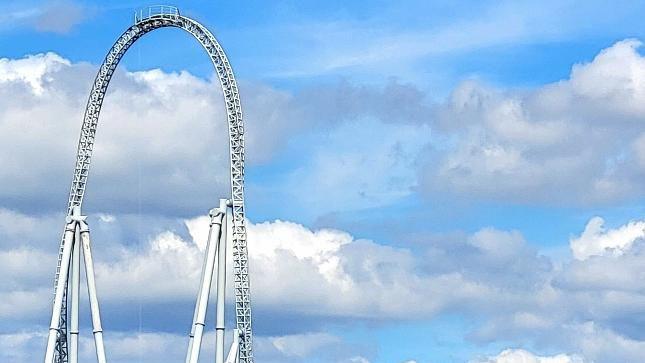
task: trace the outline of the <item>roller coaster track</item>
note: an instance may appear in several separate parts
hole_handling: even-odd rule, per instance
[[[135,23],[122,34],[110,49],[97,74],[87,103],[78,145],[76,164],[68,202],[68,215],[74,207],[81,206],[84,198],[100,111],[111,79],[120,61],[130,47],[142,36],[156,29],[167,27],[174,27],[182,29],[194,36],[205,50],[212,61],[220,82],[224,97],[228,122],[230,158],[231,196],[233,215],[233,262],[236,326],[242,333],[239,345],[239,363],[253,363],[250,294],[244,203],[244,129],[238,88],[231,66],[223,49],[217,40],[208,29],[196,21],[180,14],[175,7],[160,6],[135,14]],[[61,313],[61,323],[57,338],[55,363],[67,363],[67,288]],[[55,287],[60,275],[60,261],[62,254],[62,242],[55,282]]]

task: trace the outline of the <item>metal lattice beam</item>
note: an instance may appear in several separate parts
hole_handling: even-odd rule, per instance
[[[144,35],[156,29],[166,27],[174,27],[182,29],[193,35],[206,51],[212,62],[219,78],[225,101],[229,135],[230,158],[231,196],[233,215],[233,247],[236,326],[242,333],[239,345],[240,363],[253,363],[250,294],[250,288],[248,272],[248,260],[244,206],[244,128],[238,88],[232,68],[222,47],[210,31],[198,22],[182,15],[174,7],[159,7],[135,14],[135,24],[126,30],[118,39],[109,51],[95,79],[86,108],[78,145],[76,164],[68,202],[68,214],[71,214],[73,207],[82,205],[85,193],[99,116],[109,83],[120,61],[131,45]],[[67,363],[67,310],[65,302],[61,314],[61,323],[56,351],[55,363]],[[55,285],[59,279],[60,259],[59,252],[59,267],[56,274]]]

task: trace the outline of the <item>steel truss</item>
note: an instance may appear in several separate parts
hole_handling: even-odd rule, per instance
[[[71,216],[75,208],[81,208],[85,193],[100,111],[111,79],[120,61],[129,48],[142,36],[158,28],[173,27],[182,29],[194,36],[205,50],[210,58],[217,73],[223,93],[226,108],[229,134],[231,190],[233,263],[235,302],[236,326],[239,336],[234,339],[239,346],[239,363],[253,363],[250,294],[248,266],[247,239],[244,208],[244,130],[241,106],[238,88],[231,66],[223,49],[217,40],[208,29],[196,21],[180,14],[176,7],[158,6],[135,14],[135,24],[127,29],[112,46],[104,60],[94,81],[85,112],[78,146],[76,164],[68,202],[68,216]],[[60,323],[58,324],[54,363],[68,363],[67,301],[67,284],[58,287],[61,276],[61,266],[65,264],[65,232],[61,242],[55,280],[55,293],[62,288],[62,300],[60,304]]]

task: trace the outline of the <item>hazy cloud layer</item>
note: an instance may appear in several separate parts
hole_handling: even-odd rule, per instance
[[[69,0],[48,0],[37,3],[29,1],[13,1],[9,0],[3,9],[4,10],[0,17],[0,31],[12,31],[18,28],[28,27],[40,32],[45,32],[61,34],[67,34],[84,21],[94,14],[94,9],[84,6],[77,1]]]
[[[66,0],[54,0],[43,6],[41,11],[33,21],[35,28],[40,31],[59,33],[67,33],[76,25],[83,21],[88,14],[89,10],[72,1]]]

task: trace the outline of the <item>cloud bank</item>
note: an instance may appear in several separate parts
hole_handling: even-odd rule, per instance
[[[604,50],[591,61],[574,67],[568,79],[531,90],[499,90],[471,81],[461,84],[445,102],[432,103],[415,87],[394,82],[378,88],[343,83],[291,93],[258,84],[245,84],[250,168],[270,165],[297,141],[308,144],[281,169],[275,193],[311,208],[317,215],[349,205],[354,209],[383,207],[406,197],[448,195],[469,200],[558,205],[602,205],[642,199],[645,167],[643,112],[645,61],[638,51],[641,43],[629,39]],[[327,330],[330,320],[342,327],[357,321],[379,324],[453,314],[473,321],[467,340],[477,343],[503,342],[517,348],[530,344],[531,351],[507,350],[483,362],[615,362],[636,361],[645,354],[645,320],[636,318],[645,308],[645,288],[642,277],[645,220],[638,219],[608,228],[601,217],[589,219],[582,233],[569,239],[572,258],[558,264],[542,254],[517,231],[486,227],[467,233],[415,236],[414,247],[393,247],[336,229],[315,229],[283,219],[249,224],[249,237],[253,282],[259,350],[270,361],[301,361],[327,350],[340,352],[326,361],[368,362],[374,353],[346,342]],[[120,70],[107,97],[97,143],[88,209],[102,212],[92,223],[95,238],[100,296],[115,333],[112,344],[123,348],[122,362],[136,359],[138,346],[170,357],[181,353],[168,348],[183,336],[174,323],[190,319],[204,244],[205,218],[195,217],[212,206],[205,196],[227,191],[227,148],[221,97],[214,80],[199,79],[186,72],[169,73],[158,70],[131,72]],[[0,154],[12,156],[0,159],[0,273],[7,277],[0,283],[1,345],[5,360],[17,361],[32,354],[42,337],[38,332],[47,319],[61,216],[56,213],[65,203],[78,129],[94,67],[50,53],[0,61]],[[276,321],[298,321],[277,331]],[[137,321],[151,330],[135,334]],[[330,194],[342,188],[337,200]]]
[[[339,344],[339,339],[329,335],[320,335],[329,320],[345,325],[357,319],[377,323],[415,319],[430,319],[446,312],[479,319],[469,338],[477,342],[507,341],[511,344],[526,344],[527,340],[546,348],[573,352],[590,361],[617,362],[628,361],[645,353],[645,342],[641,333],[645,322],[633,318],[633,312],[642,309],[645,299],[643,280],[638,278],[643,261],[643,240],[638,240],[620,254],[610,253],[582,260],[574,259],[559,268],[527,244],[520,233],[486,228],[468,236],[428,237],[425,249],[416,252],[355,238],[346,232],[330,229],[312,230],[292,222],[274,221],[249,225],[250,268],[253,279],[254,309],[260,312],[256,327],[259,336],[272,337],[272,316],[281,322],[285,316],[302,322],[289,328],[302,342],[289,349],[285,346],[292,338],[269,338],[272,345],[285,356],[302,358],[322,344]],[[167,323],[176,330],[178,321],[189,321],[197,286],[207,228],[207,216],[184,221],[185,230],[168,230],[151,235],[142,245],[115,244],[96,254],[97,283],[109,330],[129,330],[133,321],[144,322],[151,329],[165,329],[160,323],[140,318],[140,307],[155,314],[174,309],[173,314],[165,314]],[[50,274],[56,261],[55,246],[44,250],[41,244],[21,244],[21,225],[8,224],[2,227],[2,236],[15,236],[3,242],[0,257],[3,275],[8,276],[0,286],[0,315],[10,329],[26,324],[40,325],[47,318],[51,293]],[[495,358],[490,362],[506,362],[526,353],[514,352]],[[620,231],[639,221],[605,231],[610,236],[620,236]],[[28,226],[32,218],[13,213],[15,219]],[[537,362],[563,361],[556,358],[535,358]],[[27,261],[43,261],[36,270]],[[119,225],[121,218],[116,217],[106,225]]]

